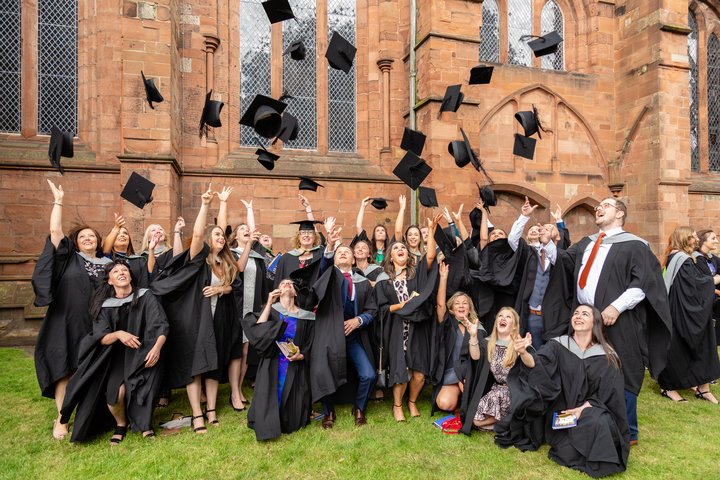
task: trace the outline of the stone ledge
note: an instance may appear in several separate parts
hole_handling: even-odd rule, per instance
[[[118,154],[116,156],[121,164],[124,163],[136,163],[161,164],[170,164],[178,176],[182,176],[184,172],[174,156],[170,155],[135,154]]]

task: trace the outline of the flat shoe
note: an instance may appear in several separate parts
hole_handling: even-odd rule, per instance
[[[687,400],[681,397],[679,400],[676,400],[669,396],[668,391],[663,389],[661,389],[660,392],[661,396],[662,396],[669,399],[674,402],[679,403],[683,402],[687,402]]]

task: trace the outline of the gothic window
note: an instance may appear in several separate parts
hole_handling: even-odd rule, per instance
[[[561,10],[554,0],[550,0],[543,6],[541,14],[541,31],[540,35],[544,35],[553,31],[558,33],[562,37],[564,37],[563,24],[563,15]],[[563,43],[561,43],[556,53],[541,57],[541,67],[545,69],[559,70],[563,70]]]
[[[708,69],[707,75],[708,89],[708,144],[709,170],[713,172],[720,172],[720,42],[715,34],[711,34],[708,43],[707,61]]]
[[[0,2],[0,132],[20,133],[21,83],[20,67],[21,63],[21,19],[20,0],[13,0]]]
[[[496,0],[484,0],[482,4],[482,25],[480,31],[480,61],[494,62],[499,63],[500,61],[499,14],[498,5]]]
[[[270,54],[271,32],[267,22],[267,17],[261,4],[261,0],[240,0],[240,62],[241,68],[240,97],[243,110],[250,104],[255,95],[260,94],[271,96],[271,58]],[[263,138],[257,135],[251,127],[240,125],[241,146],[256,146],[259,139],[263,144],[267,144]]]
[[[328,67],[328,147],[330,151],[354,152],[356,148],[356,86],[355,65],[347,75],[341,71]],[[355,0],[328,0],[328,39],[332,35],[331,31],[336,31],[351,43],[355,44]]]
[[[693,13],[689,11],[688,21],[691,31],[688,37],[688,55],[690,67],[689,76],[689,84],[690,126],[691,168],[692,172],[700,172],[699,131],[699,95],[698,82],[699,78],[698,67],[698,29],[696,20]]]
[[[508,27],[507,31],[508,39],[508,64],[518,65],[532,66],[532,61],[531,50],[528,48],[526,40],[520,38],[527,35],[532,35],[533,16],[532,5],[532,0],[508,0]]]

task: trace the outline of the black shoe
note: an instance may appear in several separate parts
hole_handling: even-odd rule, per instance
[[[232,396],[229,397],[229,402],[234,411],[239,412],[241,412],[245,410],[244,402],[241,402],[242,407],[240,408],[235,407],[234,402],[233,404]]]
[[[125,426],[116,426],[115,430],[112,437],[111,436],[110,442],[111,446],[118,445],[123,441],[126,435],[128,428],[126,424]],[[116,436],[120,436],[120,438],[112,438]]]
[[[219,421],[217,419],[217,413],[216,416],[215,420],[210,421],[208,418],[208,420],[210,424],[214,425],[218,425],[219,423]],[[206,418],[207,420],[207,414],[212,412],[216,412],[216,410],[214,409],[209,409],[204,412],[205,419]]]
[[[192,416],[191,423],[193,427],[194,432],[198,434],[203,434],[207,432],[207,428],[204,425],[197,427],[194,426],[194,420],[197,419],[204,419],[204,415],[200,415],[196,416]]]

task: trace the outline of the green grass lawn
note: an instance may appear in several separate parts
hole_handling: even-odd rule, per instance
[[[108,447],[109,433],[86,445],[52,440],[51,429],[55,411],[54,402],[40,396],[35,377],[32,357],[22,350],[0,348],[0,406],[0,478],[127,478],[191,478],[196,479],[261,478],[323,479],[348,478],[506,478],[527,479],[590,478],[559,466],[547,458],[547,446],[536,452],[522,453],[515,449],[504,450],[495,446],[491,435],[475,432],[471,437],[443,434],[430,423],[428,394],[419,403],[423,416],[400,425],[394,422],[389,401],[371,404],[368,409],[368,426],[355,428],[349,406],[339,407],[335,429],[324,432],[317,421],[298,432],[271,442],[258,443],[246,423],[246,413],[235,413],[227,403],[228,387],[222,386],[219,396],[219,427],[208,426],[208,434],[199,436],[186,429],[175,435],[143,440],[139,434],[130,434],[119,447]],[[639,399],[640,445],[632,448],[626,477],[654,479],[675,478],[709,479],[720,478],[718,455],[720,451],[720,407],[692,398],[689,392],[681,392],[689,401],[683,404],[675,404],[659,396],[656,382],[648,378]],[[190,412],[183,391],[177,391],[169,408],[156,410],[156,420],[165,421],[172,412]],[[712,386],[715,396],[720,394],[719,388]]]

